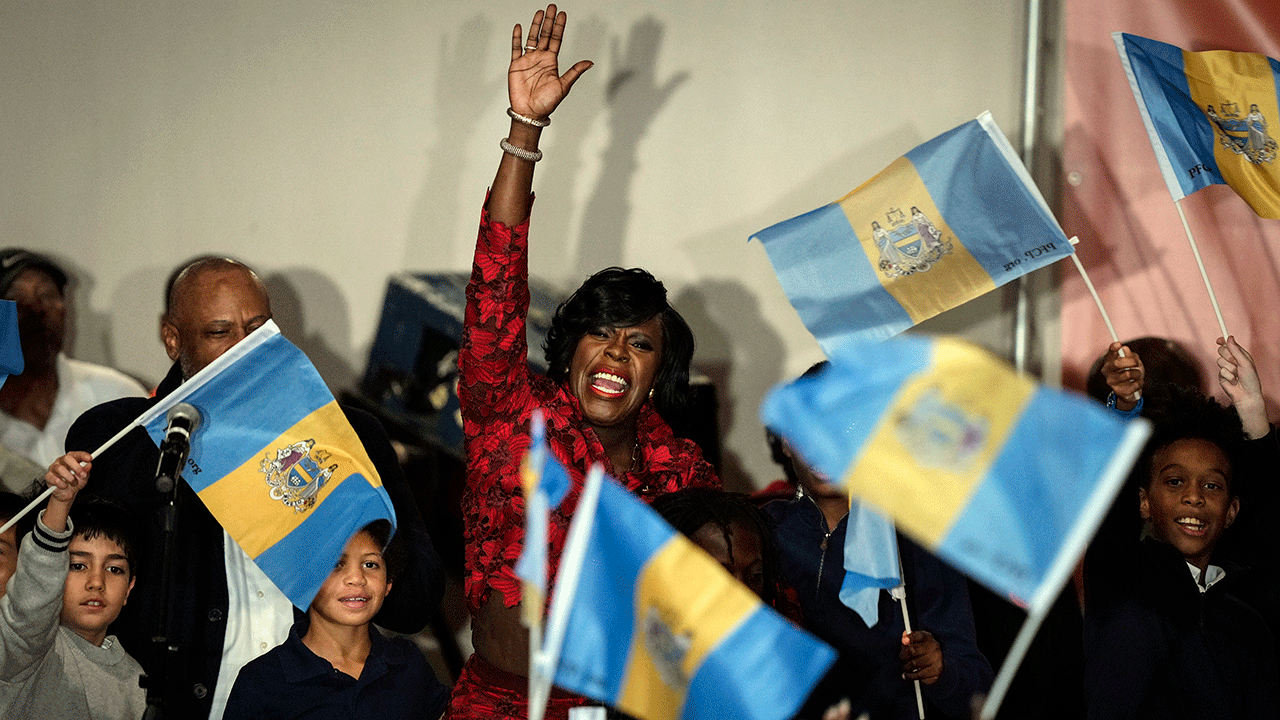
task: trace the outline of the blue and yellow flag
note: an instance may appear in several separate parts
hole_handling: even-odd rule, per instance
[[[1145,420],[1124,421],[1087,398],[1037,385],[979,348],[955,339],[904,336],[891,340],[850,346],[821,373],[774,389],[763,403],[760,416],[816,469],[843,482],[851,494],[882,509],[905,532],[948,563],[1019,605],[1036,611],[1051,604],[1112,501],[1150,430]]]
[[[1280,219],[1280,170],[1277,166],[1277,143],[1270,126],[1280,120],[1280,63],[1261,54],[1223,51],[1187,52],[1176,46],[1116,31],[1113,37],[1165,182],[1175,202],[1209,184],[1225,184],[1233,188],[1260,217]]]
[[[567,472],[551,452],[546,443],[546,430],[544,417],[540,409],[534,412],[531,422],[530,447],[520,467],[525,504],[525,531],[523,549],[513,571],[522,581],[522,612],[525,624],[530,627],[541,622],[545,602],[548,570],[549,513],[558,507],[570,488],[571,481]]]
[[[643,720],[668,720],[712,717],[779,720],[792,717],[834,658],[834,651],[763,604],[759,598],[631,493],[606,476],[602,483],[576,591],[563,588],[569,575],[563,565],[555,592],[555,603],[567,592],[573,599],[554,682],[559,686],[603,702]]]
[[[181,401],[197,407],[203,421],[192,437],[190,456],[182,476],[228,533],[297,608],[307,609],[351,536],[373,520],[388,519],[395,527],[395,513],[388,495],[357,434],[308,358],[269,321],[169,394],[138,420],[159,446],[165,434],[168,410]]]
[[[758,232],[788,299],[828,355],[836,354],[844,343],[870,338],[884,339],[1072,253],[1071,246],[1013,149],[987,112],[978,118],[918,146],[839,201]]]
[[[0,300],[0,387],[3,385],[8,376],[21,374],[24,369],[24,358],[21,347],[16,302],[7,300]]]

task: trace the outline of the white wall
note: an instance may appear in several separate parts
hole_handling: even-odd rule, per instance
[[[466,271],[479,211],[507,125],[504,75],[513,23],[527,24],[537,6],[512,2],[249,0],[0,0],[0,243],[42,250],[64,260],[78,278],[75,354],[158,381],[168,366],[156,333],[163,280],[174,265],[195,254],[223,251],[255,265],[271,286],[281,327],[313,357],[333,387],[349,387],[363,369],[389,275],[398,271]],[[761,484],[778,475],[765,450],[755,410],[765,389],[822,357],[782,293],[761,247],[746,240],[750,233],[838,198],[918,143],[990,109],[1016,144],[1021,123],[1023,0],[873,0],[601,2],[562,5],[571,15],[561,66],[585,57],[597,61],[553,119],[537,174],[532,274],[565,291],[605,264],[642,265],[663,279],[699,337],[696,364],[720,383],[730,482],[739,486],[744,473]],[[939,319],[937,327],[962,330],[1001,352],[1008,348],[1008,299],[998,293]]]

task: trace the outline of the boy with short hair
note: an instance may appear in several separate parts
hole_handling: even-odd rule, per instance
[[[1231,592],[1243,569],[1217,557],[1215,551],[1224,531],[1232,525],[1240,508],[1236,472],[1237,454],[1243,438],[1240,421],[1231,410],[1192,390],[1171,389],[1168,401],[1152,416],[1154,431],[1133,472],[1138,485],[1138,511],[1148,528],[1142,541],[1120,539],[1092,548],[1086,564],[1085,669],[1086,704],[1089,718],[1244,718],[1275,717],[1277,666],[1273,641],[1261,616]]]
[[[386,639],[371,623],[389,592],[399,566],[396,544],[390,541],[390,523],[379,519],[352,535],[334,568],[317,593],[305,617],[296,621],[285,643],[243,666],[231,690],[223,720],[263,720],[298,717],[408,719],[426,718],[432,720],[442,715],[449,693],[437,679],[420,650],[406,638]]]
[[[55,489],[45,510],[38,516],[33,531],[24,537],[8,592],[0,601],[0,717],[12,720],[27,718],[83,718],[109,720],[141,717],[145,709],[145,693],[138,684],[142,669],[107,632],[108,625],[118,616],[135,582],[132,574],[132,521],[121,507],[100,501],[71,505],[87,479],[90,467],[89,453],[72,452],[54,462],[44,480]]]

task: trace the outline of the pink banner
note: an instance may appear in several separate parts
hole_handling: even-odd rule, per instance
[[[1224,50],[1261,53],[1280,59],[1280,15],[1274,0],[1069,0],[1067,7],[1063,222],[1066,233],[1081,238],[1077,250],[1122,340],[1143,336],[1161,336],[1180,342],[1200,361],[1206,389],[1223,398],[1217,383],[1216,348],[1219,327],[1175,207],[1163,180],[1110,33],[1120,31],[1170,43],[1189,51]],[[1280,385],[1280,221],[1260,219],[1229,187],[1217,184],[1190,195],[1181,203],[1204,261],[1228,330],[1255,358],[1274,419]],[[1088,368],[1111,341],[1100,315],[1075,269],[1063,264],[1063,333],[1064,385],[1082,389]],[[1273,136],[1280,136],[1280,118],[1267,118]]]

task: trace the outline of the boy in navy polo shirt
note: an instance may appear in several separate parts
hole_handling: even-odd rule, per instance
[[[391,588],[396,559],[393,551],[387,551],[390,529],[388,521],[378,520],[356,533],[349,541],[335,567],[315,597],[305,618],[297,620],[284,644],[246,665],[235,680],[224,715],[224,720],[286,718],[377,718],[381,720],[438,718],[443,712],[449,693],[436,677],[420,651],[407,638],[386,639],[371,623]]]

